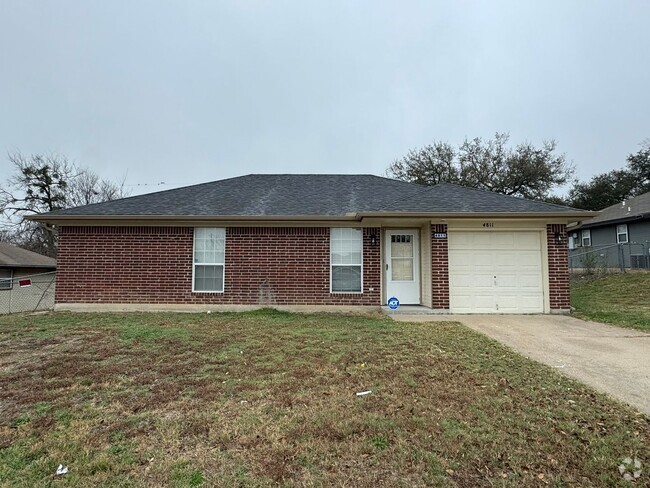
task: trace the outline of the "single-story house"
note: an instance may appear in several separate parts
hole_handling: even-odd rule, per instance
[[[434,311],[460,313],[558,313],[569,309],[566,223],[591,217],[595,213],[448,184],[425,186],[369,175],[271,175],[255,174],[48,213],[32,219],[59,226],[59,243],[56,309],[83,310],[203,309],[208,310],[244,309],[265,306],[296,309],[378,308],[394,296],[403,304],[421,305]]]
[[[0,314],[50,309],[54,306],[56,260],[51,258],[4,242],[0,242]]]
[[[569,238],[570,256],[572,267],[581,267],[586,255],[596,255],[596,264],[617,268],[622,266],[626,268],[650,268],[650,192],[624,201],[606,208],[596,217],[569,226]]]

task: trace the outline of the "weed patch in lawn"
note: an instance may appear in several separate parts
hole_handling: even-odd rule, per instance
[[[58,314],[0,317],[0,404],[4,414],[0,419],[0,486],[49,486],[59,462],[69,466],[70,472],[55,482],[64,486],[406,486],[626,486],[617,466],[628,456],[650,462],[650,425],[647,417],[547,368],[517,355],[493,341],[454,323],[419,324],[399,323],[380,317],[333,315],[305,315],[260,311],[241,314]],[[43,337],[51,322],[57,333]],[[366,389],[373,392],[360,398],[355,393]]]

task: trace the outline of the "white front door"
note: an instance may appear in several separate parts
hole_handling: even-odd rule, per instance
[[[419,261],[419,229],[397,229],[385,231],[385,264],[387,299],[395,297],[403,304],[420,304]]]

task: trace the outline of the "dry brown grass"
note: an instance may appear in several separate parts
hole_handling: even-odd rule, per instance
[[[650,426],[648,418],[542,366],[524,358],[458,324],[398,324],[380,317],[297,315],[266,311],[246,314],[200,315],[146,314],[60,314],[0,317],[0,484],[15,486],[61,485],[72,486],[448,486],[609,486],[624,482],[616,469],[623,458],[636,456],[649,466],[640,481],[650,480]],[[55,480],[53,474],[59,462],[70,466],[70,474]],[[373,394],[359,398],[354,393],[368,388]]]

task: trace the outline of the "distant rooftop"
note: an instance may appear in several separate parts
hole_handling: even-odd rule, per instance
[[[21,248],[4,242],[0,242],[0,268],[28,267],[49,268],[56,268],[56,260],[52,258],[30,251]]]
[[[528,213],[560,214],[582,212],[577,209],[448,184],[427,186],[370,175],[332,175],[252,174],[243,176],[79,207],[61,210],[39,216],[38,220],[54,219],[58,217],[152,217],[191,216],[202,217],[221,216],[260,217],[323,216],[339,217],[359,213]]]
[[[607,223],[642,218],[650,218],[650,191],[641,195],[626,200],[603,209],[597,217],[583,222],[582,228],[586,228],[594,226],[603,225]]]

